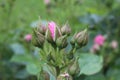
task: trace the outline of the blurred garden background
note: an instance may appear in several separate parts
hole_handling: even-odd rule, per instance
[[[43,24],[44,24],[48,21],[55,21],[60,27],[67,22],[71,28],[72,30],[72,36],[74,32],[78,32],[88,27],[89,35],[89,37],[88,44],[84,47],[78,50],[77,53],[83,53],[94,54],[99,56],[103,56],[103,65],[102,69],[98,72],[94,74],[90,75],[82,75],[78,77],[76,77],[76,80],[120,80],[120,46],[119,48],[120,40],[120,0],[0,0],[0,80],[37,80],[36,76],[34,74],[39,71],[39,66],[35,66],[34,64],[40,63],[39,60],[38,53],[39,55],[39,50],[33,46],[29,39],[27,41],[26,37],[31,38],[32,38],[33,28],[36,27],[37,23],[39,23],[39,18],[41,19]],[[96,37],[102,37],[103,43],[99,46],[95,44],[95,41]],[[88,58],[90,62],[91,58]],[[51,78],[50,80],[55,80]]]

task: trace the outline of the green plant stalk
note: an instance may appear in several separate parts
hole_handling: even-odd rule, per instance
[[[57,58],[59,58],[59,49],[57,46],[56,51],[56,65],[57,64],[59,59],[58,60]],[[55,68],[56,70],[56,75],[58,76],[60,73],[60,69],[58,64]]]

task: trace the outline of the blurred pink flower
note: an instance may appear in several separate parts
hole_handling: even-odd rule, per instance
[[[113,49],[116,49],[118,46],[118,42],[115,40],[113,40],[110,45]]]
[[[90,50],[90,52],[95,53],[97,53],[95,52],[100,50],[100,46],[98,44],[94,44]]]
[[[50,31],[52,39],[55,41],[55,36],[56,24],[56,23],[52,21],[48,23],[48,27]]]
[[[44,0],[44,2],[47,6],[50,2],[50,0]]]
[[[64,73],[59,76],[65,77],[69,77],[70,75],[68,73]]]
[[[100,34],[98,35],[94,38],[94,43],[100,45],[101,47],[104,43],[105,39],[105,37]]]
[[[30,34],[26,34],[28,35],[25,35],[24,39],[28,42],[31,41],[32,37],[32,35]]]

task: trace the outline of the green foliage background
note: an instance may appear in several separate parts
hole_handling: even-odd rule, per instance
[[[89,42],[87,46],[78,52],[88,52],[89,49],[93,42],[93,37],[99,33],[104,34],[109,34],[109,38],[108,41],[115,39],[118,41],[120,41],[119,35],[120,33],[120,0],[51,0],[51,5],[50,3],[49,7],[45,5],[43,0],[0,0],[0,80],[36,80],[36,77],[32,75],[28,72],[26,70],[26,65],[31,65],[28,63],[34,63],[33,68],[32,66],[33,69],[34,65],[39,64],[39,62],[37,62],[38,57],[36,56],[33,57],[33,53],[36,53],[32,45],[25,42],[24,40],[24,36],[29,33],[32,33],[32,29],[31,24],[36,21],[38,21],[40,15],[42,20],[47,20],[51,21],[52,20],[56,22],[61,26],[67,21],[74,32],[79,31],[87,27],[88,25],[89,29],[90,37]],[[87,76],[87,77],[83,75],[82,78],[86,80],[119,80],[120,63],[120,59],[119,57],[114,60],[114,61],[113,65],[110,65],[109,69],[106,75],[103,75],[101,72],[97,74],[91,76]],[[19,56],[23,53],[24,57]],[[16,56],[18,57],[16,58],[12,58]],[[32,70],[36,71],[35,68]],[[24,61],[22,63],[21,59],[22,60]],[[16,62],[12,62],[12,60],[14,61]],[[80,78],[77,79],[80,80]]]

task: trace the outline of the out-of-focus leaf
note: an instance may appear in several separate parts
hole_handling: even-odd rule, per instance
[[[26,68],[28,72],[29,73],[33,75],[35,75],[39,74],[41,70],[41,66],[39,64],[31,63],[29,64],[28,64]]]
[[[120,68],[120,58],[118,58],[119,59],[116,59],[114,67],[115,66]]]
[[[18,71],[15,76],[17,78],[22,79],[26,79],[29,75],[29,73],[25,70],[27,69],[23,69],[23,70]]]
[[[120,69],[114,68],[112,68],[108,70],[107,75],[108,80],[120,80]]]
[[[89,76],[86,77],[85,80],[106,80],[104,75],[100,73],[97,74]]]
[[[12,58],[10,57],[12,57],[14,53],[12,49],[10,48],[9,44],[1,43],[0,44],[0,60],[8,60]]]
[[[90,75],[94,74],[98,72],[102,69],[103,63],[103,58],[100,56],[98,56],[93,54],[89,54],[83,53],[85,54],[80,54],[80,57],[78,61],[79,61],[80,73],[81,74]]]
[[[24,54],[18,54],[20,55],[17,54],[13,56],[11,60],[13,62],[21,63],[22,64],[26,65],[26,68],[29,74],[33,75],[37,75],[41,70],[41,66],[42,62],[39,61],[41,60],[35,59],[30,55],[26,54],[22,55]]]
[[[22,46],[22,45],[18,43],[15,43],[10,45],[15,54],[24,54],[25,52],[24,46]]]
[[[11,60],[13,62],[21,63],[22,64],[26,64],[34,62],[33,61],[32,56],[25,54],[17,54],[13,56]]]

